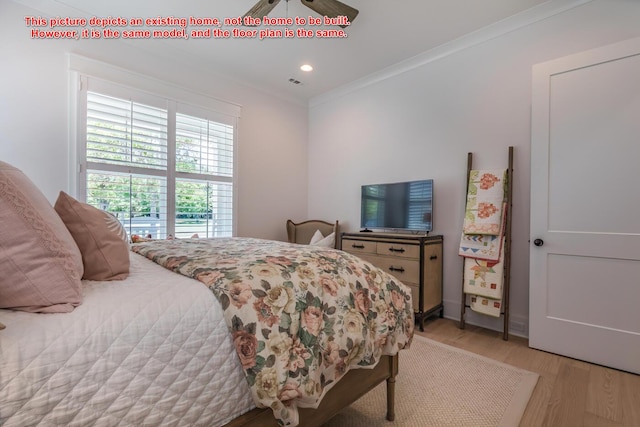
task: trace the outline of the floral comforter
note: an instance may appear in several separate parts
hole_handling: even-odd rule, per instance
[[[401,349],[409,346],[413,335],[414,319],[410,290],[396,279],[371,264],[340,250],[246,238],[223,238],[219,239],[200,239],[160,240],[134,244],[132,250],[171,270],[200,281],[211,289],[220,302],[250,388],[257,406],[270,407],[281,424],[291,426],[298,425],[297,407],[316,407],[328,389],[351,368],[373,368],[383,354],[395,354]]]

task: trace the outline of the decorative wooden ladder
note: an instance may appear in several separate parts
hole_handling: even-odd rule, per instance
[[[503,283],[503,302],[500,315],[503,316],[503,339],[508,341],[509,323],[509,300],[510,278],[511,252],[511,234],[513,171],[513,147],[510,145],[508,153],[508,167],[506,177],[506,204],[507,210],[505,220],[505,228],[504,232],[505,238],[505,243],[503,248],[504,254]],[[465,329],[465,316],[466,308],[470,307],[467,301],[467,294],[464,290],[464,261],[463,263],[462,295],[461,304],[460,322],[459,325],[460,329]],[[469,152],[467,160],[467,193],[468,195],[470,174],[472,170],[473,153]]]

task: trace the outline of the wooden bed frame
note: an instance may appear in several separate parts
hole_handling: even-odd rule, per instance
[[[340,411],[350,405],[383,381],[387,381],[387,409],[386,420],[393,421],[395,417],[395,406],[394,402],[395,392],[395,378],[398,372],[398,355],[393,356],[383,356],[374,369],[352,369],[337,383],[328,391],[317,409],[299,408],[300,426],[309,427],[317,427],[326,422]],[[223,427],[279,427],[270,408],[256,408],[233,420]]]

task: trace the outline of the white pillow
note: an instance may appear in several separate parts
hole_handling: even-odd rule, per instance
[[[324,238],[324,237],[320,231],[321,230],[316,230],[310,241],[309,245],[314,245],[318,242]]]
[[[334,248],[335,244],[335,233],[333,232],[328,235],[329,236],[324,237],[320,231],[316,230],[309,244],[312,245],[330,248]]]

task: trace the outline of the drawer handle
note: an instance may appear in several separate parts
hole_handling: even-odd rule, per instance
[[[390,271],[395,272],[401,272],[401,273],[405,271],[405,269],[401,267],[399,268],[395,268],[397,267],[390,266],[389,269]]]
[[[352,248],[359,249],[364,249],[365,247],[364,245],[360,244],[352,244]]]
[[[430,258],[430,260],[436,260],[438,258],[437,255],[431,255]]]
[[[397,249],[393,247],[389,247],[389,251],[394,252],[398,252],[402,253],[406,251],[402,248]]]

